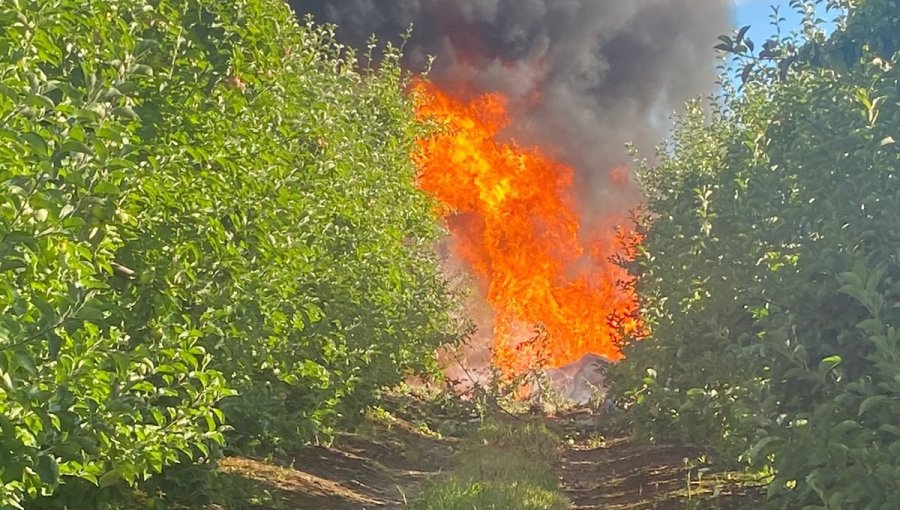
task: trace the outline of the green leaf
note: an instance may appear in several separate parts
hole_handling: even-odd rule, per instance
[[[884,424],[879,427],[879,430],[892,434],[892,435],[900,437],[900,426],[892,424]]]
[[[829,372],[841,364],[842,360],[841,356],[837,355],[833,355],[822,359],[819,365],[819,373],[823,375]]]
[[[117,469],[113,469],[109,471],[100,476],[97,483],[100,488],[104,488],[111,487],[119,483],[122,479],[121,472]]]
[[[148,393],[155,392],[156,390],[155,386],[151,383],[147,381],[141,381],[136,383],[131,386],[130,390],[134,392],[143,392]]]
[[[863,427],[859,423],[853,420],[844,420],[835,426],[832,430],[832,435],[842,435],[852,430],[860,429]]]
[[[133,66],[132,72],[137,75],[152,76],[154,75],[153,69],[149,66],[141,64]]]
[[[28,264],[23,260],[19,258],[8,257],[0,260],[0,272],[8,271],[13,270],[20,269],[28,267]]]
[[[61,337],[54,332],[50,332],[48,335],[48,347],[49,355],[51,360],[56,360],[58,357],[63,343]]]
[[[761,456],[765,453],[767,448],[781,440],[774,436],[766,436],[753,445],[748,451],[746,455],[752,464],[757,464],[762,460]]]
[[[874,408],[886,405],[893,400],[887,396],[881,395],[875,395],[867,398],[860,404],[859,408],[858,415],[861,416],[873,410]]]
[[[884,331],[885,326],[880,320],[874,319],[866,319],[857,324],[856,327],[861,330],[869,334],[878,334]]]
[[[51,490],[54,490],[59,484],[60,479],[59,470],[59,466],[55,457],[51,455],[46,454],[40,456],[35,467],[35,471],[41,479],[41,483],[50,486]]]
[[[19,137],[16,131],[0,127],[0,140],[6,140],[19,141]]]
[[[69,139],[64,142],[59,148],[60,152],[67,153],[72,153],[91,154],[91,149],[84,143],[73,139]]]
[[[36,154],[44,156],[48,155],[49,151],[47,143],[40,134],[33,132],[26,132],[21,135],[33,152]]]
[[[1,369],[0,370],[0,386],[8,393],[15,392],[16,388],[9,374]]]
[[[38,94],[27,94],[26,99],[27,103],[38,108],[45,108],[51,110],[55,108],[55,104],[51,99],[45,96]]]
[[[104,182],[101,182],[94,186],[93,191],[95,194],[102,195],[109,195],[114,196],[119,194],[120,192],[119,188],[114,184],[105,180]]]
[[[75,315],[74,318],[79,320],[94,321],[92,322],[102,321],[104,317],[103,312],[99,309],[93,306],[86,305],[81,307]]]
[[[111,110],[110,113],[115,116],[125,118],[131,120],[140,120],[140,118],[137,114],[132,108],[128,107],[116,107]]]

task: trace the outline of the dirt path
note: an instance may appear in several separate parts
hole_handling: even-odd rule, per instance
[[[303,449],[288,457],[269,460],[230,457],[220,465],[227,485],[243,492],[241,508],[256,510],[333,510],[408,509],[428,479],[438,475],[449,466],[460,439],[428,433],[428,427],[416,419],[417,410],[407,408],[389,423],[378,423],[365,433],[339,435],[331,447],[311,447]],[[563,490],[575,509],[632,510],[657,509],[667,510],[730,509],[756,508],[759,491],[749,487],[739,474],[719,471],[699,464],[700,451],[692,447],[635,444],[626,439],[609,439],[623,434],[607,430],[602,434],[602,423],[585,424],[583,415],[576,414],[555,419],[550,424],[568,441],[557,468]],[[225,506],[211,506],[204,510],[233,510]]]
[[[612,428],[602,416],[593,415],[587,410],[562,416],[554,420],[569,442],[558,466],[562,486],[575,509],[634,510],[756,509],[761,494],[758,488],[748,483],[745,474],[717,469],[699,462],[702,452],[696,447],[684,446],[639,444],[629,439],[627,430]]]
[[[437,475],[449,462],[455,443],[454,439],[439,439],[421,433],[405,422],[398,422],[394,427],[379,426],[366,435],[350,434],[339,435],[330,447],[310,447],[302,449],[289,457],[266,460],[237,457],[225,459],[221,464],[221,470],[233,485],[247,494],[242,498],[251,510],[336,510],[405,509],[428,478]],[[232,510],[226,507],[214,505],[208,510]]]
[[[636,445],[620,438],[595,449],[568,449],[564,455],[559,470],[564,489],[576,509],[633,510],[654,509],[679,509],[706,508],[723,509],[756,508],[756,491],[748,489],[739,474],[715,471],[697,465],[696,460],[701,454],[698,450],[688,447],[657,445]]]

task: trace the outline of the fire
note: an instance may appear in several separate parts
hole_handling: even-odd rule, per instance
[[[583,222],[573,196],[573,170],[545,155],[540,149],[499,140],[499,134],[510,123],[505,97],[499,94],[486,94],[465,102],[451,97],[424,80],[414,85],[419,119],[438,123],[443,127],[420,141],[416,158],[420,169],[419,186],[438,199],[454,240],[458,256],[468,264],[486,286],[486,298],[493,311],[493,364],[509,377],[535,368],[558,367],[581,358],[586,353],[600,354],[614,360],[622,357],[617,345],[621,329],[611,318],[624,319],[626,328],[634,328],[637,303],[627,272],[609,260],[615,254],[626,256],[635,239],[632,233],[607,228],[591,233],[583,233]],[[628,173],[617,169],[609,182],[622,184]]]

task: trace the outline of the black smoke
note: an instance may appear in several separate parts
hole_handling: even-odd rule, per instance
[[[317,20],[338,24],[341,39],[361,49],[371,35],[396,42],[411,23],[414,35],[407,47],[408,64],[413,71],[424,66],[429,55],[437,57],[430,78],[446,89],[463,93],[498,91],[509,96],[516,123],[509,134],[525,144],[540,144],[577,170],[579,188],[594,191],[584,198],[608,211],[623,207],[637,197],[610,190],[607,174],[610,169],[630,162],[624,146],[631,141],[647,155],[665,134],[671,112],[689,98],[708,93],[714,85],[714,47],[718,35],[729,32],[732,0],[289,0],[297,15],[313,14]]]

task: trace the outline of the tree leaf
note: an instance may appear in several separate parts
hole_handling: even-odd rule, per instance
[[[759,457],[764,454],[767,448],[775,443],[781,440],[775,436],[766,436],[754,444],[746,454],[747,457],[752,464],[758,464],[762,459]]]
[[[819,366],[819,373],[823,375],[829,372],[841,364],[842,360],[841,356],[837,355],[832,355],[821,360]]]
[[[60,152],[67,153],[74,153],[89,154],[93,151],[84,143],[77,140],[72,139],[68,139],[59,148]]]
[[[114,196],[119,194],[120,192],[119,188],[114,184],[107,181],[98,183],[93,189],[93,192],[99,195],[109,195]]]
[[[44,454],[39,457],[35,467],[35,471],[41,479],[41,483],[49,486],[51,490],[55,490],[58,485],[60,480],[58,463],[55,457],[49,454]]]
[[[124,106],[113,108],[110,112],[112,115],[125,118],[131,120],[140,120],[140,118],[136,112],[130,107]]]
[[[745,35],[750,28],[750,25],[747,25],[740,28],[735,39],[735,45],[741,44],[743,42],[744,38]]]
[[[47,143],[42,136],[34,132],[26,132],[21,135],[33,152],[39,155],[46,156],[49,152]]]
[[[97,483],[100,488],[106,488],[114,486],[122,480],[121,472],[117,469],[113,469],[106,472],[99,478]]]
[[[858,415],[861,416],[871,411],[878,406],[882,406],[893,400],[888,397],[883,395],[875,395],[867,398],[860,404],[859,408]]]
[[[48,346],[49,356],[51,360],[55,360],[58,358],[62,345],[62,338],[56,333],[51,331],[48,335]]]
[[[741,74],[741,79],[742,83],[746,83],[749,78],[755,67],[755,63],[751,62],[746,65],[743,70]]]

